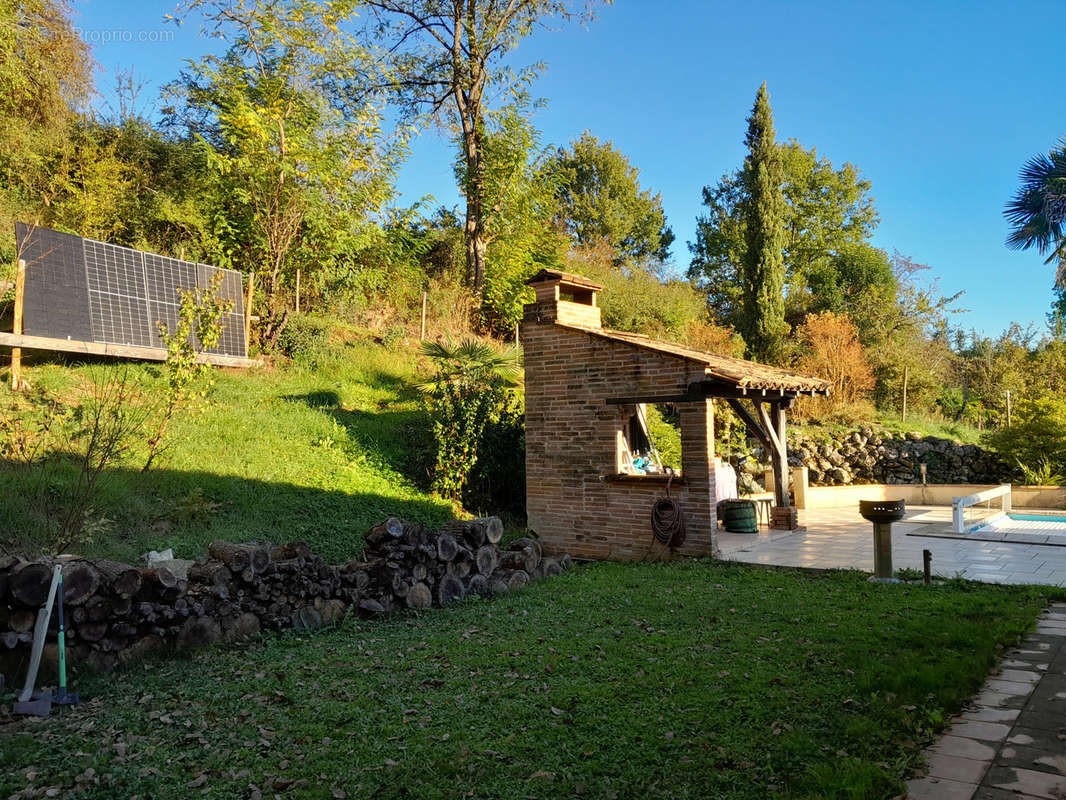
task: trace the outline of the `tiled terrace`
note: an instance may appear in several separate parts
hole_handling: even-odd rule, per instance
[[[933,573],[949,577],[960,576],[974,580],[998,583],[1026,583],[1066,586],[1066,546],[936,537],[950,529],[950,507],[909,507],[907,518],[893,526],[893,566],[897,569],[906,567],[921,570],[923,563],[922,550],[931,550]],[[794,532],[760,530],[759,534],[731,534],[719,531],[718,540],[722,558],[751,563],[812,568],[850,568],[873,571],[872,525],[860,517],[857,508],[827,508],[800,511],[801,530]]]

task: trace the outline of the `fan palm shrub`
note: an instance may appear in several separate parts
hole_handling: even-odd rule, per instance
[[[1048,153],[1035,156],[1025,163],[1020,174],[1021,185],[1015,195],[1006,205],[1004,214],[1012,228],[1007,239],[1007,246],[1013,249],[1026,250],[1034,247],[1042,254],[1049,253],[1046,263],[1059,259],[1057,285],[1066,286],[1066,138],[1064,138]]]
[[[487,425],[504,412],[521,376],[521,353],[516,346],[501,348],[468,336],[457,343],[451,341],[422,343],[421,354],[432,361],[434,371],[432,378],[418,385],[432,420],[436,451],[432,488],[446,498],[458,502],[479,456],[479,449]]]

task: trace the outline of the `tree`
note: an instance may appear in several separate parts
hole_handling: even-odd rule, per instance
[[[936,280],[922,279],[932,268],[896,251],[890,260],[897,289],[887,303],[869,305],[861,315],[860,335],[877,377],[875,396],[878,408],[899,408],[905,371],[908,376],[908,408],[931,411],[942,395],[944,387],[951,381],[954,359],[948,336],[948,315],[959,310],[951,306],[963,292],[950,296],[941,295]]]
[[[1060,396],[1044,391],[1037,391],[1023,397],[1018,404],[1015,420],[1011,427],[1000,428],[986,436],[986,442],[1022,473],[1029,471],[1043,471],[1061,478],[1066,472],[1066,403]]]
[[[702,346],[688,339],[694,333],[701,342],[706,332],[697,328],[706,318],[706,305],[700,295],[688,282],[669,275],[664,269],[619,269],[615,262],[616,252],[604,239],[590,245],[573,247],[566,255],[566,271],[579,273],[605,286],[598,299],[605,328],[634,332],[686,343],[694,347]]]
[[[786,317],[791,321],[801,314],[815,314],[827,311],[846,315],[856,323],[862,342],[872,341],[872,309],[883,309],[892,306],[898,289],[890,258],[884,251],[862,242],[856,243],[844,243],[827,257],[814,260],[808,268],[805,291],[798,296],[792,295],[787,303]]]
[[[746,201],[745,250],[743,264],[743,310],[741,331],[751,356],[758,359],[774,361],[779,357],[783,339],[788,330],[784,318],[784,269],[783,256],[785,203],[782,192],[783,172],[779,150],[776,145],[769,95],[765,83],[759,89],[748,124],[745,142],[749,153],[744,166]]]
[[[826,310],[849,313],[851,303],[866,304],[872,292],[884,295],[880,302],[891,302],[891,274],[888,257],[868,244],[878,221],[873,199],[869,195],[871,186],[850,163],[837,168],[813,149],[807,149],[794,140],[780,145],[784,177],[782,189],[785,198],[784,247],[785,277],[785,315],[790,324],[799,325],[808,314]],[[743,168],[723,176],[714,186],[703,187],[703,202],[707,212],[698,218],[696,241],[688,245],[692,254],[688,275],[707,295],[708,305],[717,316],[738,325],[741,317],[741,267],[746,251],[746,208],[749,200]],[[822,292],[847,293],[828,302]]]
[[[1051,309],[1047,316],[1048,327],[1051,335],[1057,339],[1066,339],[1066,286],[1056,286],[1053,292],[1053,300]]]
[[[559,175],[559,207],[556,220],[567,232],[575,245],[591,246],[603,239],[616,251],[616,264],[638,264],[651,260],[663,261],[670,257],[669,249],[675,237],[667,225],[660,195],[640,188],[639,172],[611,142],[601,142],[587,131],[567,148],[560,148],[554,157],[553,168]]]
[[[543,68],[540,63],[513,73],[502,64],[503,59],[539,26],[552,19],[591,19],[591,2],[562,0],[368,0],[367,4],[376,11],[378,24],[369,32],[376,38],[385,37],[388,52],[394,54],[395,84],[411,112],[424,113],[451,124],[459,131],[462,187],[466,202],[465,232],[468,281],[479,296],[485,287],[488,240],[486,221],[490,209],[485,158],[486,116],[491,88],[502,94],[530,83]]]
[[[968,335],[961,331],[956,332],[957,365],[955,371],[961,382],[960,402],[956,408],[944,408],[945,412],[952,412],[956,422],[964,420],[982,427],[1006,423],[1006,393],[1011,392],[1016,399],[1022,395],[1026,381],[1029,357],[1033,344],[1034,333],[1032,329],[1023,329],[1015,323],[997,339],[983,337],[972,331]]]
[[[210,366],[198,359],[202,354],[217,346],[222,334],[224,315],[233,308],[233,300],[219,297],[223,273],[216,272],[206,288],[178,289],[179,308],[177,325],[171,331],[164,322],[157,322],[159,335],[166,347],[167,357],[165,362],[166,386],[155,429],[148,442],[148,455],[142,471],[147,472],[160,451],[172,420],[179,409],[188,409],[206,394],[207,388],[198,390],[196,385],[210,370]]]
[[[481,144],[484,200],[483,235],[486,247],[485,273],[481,301],[482,322],[499,333],[512,334],[521,318],[523,304],[532,299],[532,292],[525,282],[541,268],[560,268],[564,240],[551,222],[556,204],[558,175],[548,166],[549,152],[541,147],[539,133],[523,112],[525,99],[518,97],[515,102],[489,114]],[[460,183],[466,182],[465,159],[460,158],[455,165]]]
[[[0,230],[10,233],[17,218],[44,225],[49,205],[56,192],[54,164],[59,153],[70,150],[68,139],[76,108],[87,100],[92,90],[92,60],[89,48],[78,35],[70,19],[70,7],[62,0],[7,0],[0,3],[0,116]],[[14,265],[15,253],[10,235],[0,236],[0,264]]]
[[[831,410],[838,411],[865,399],[875,384],[874,376],[858,338],[856,327],[848,317],[827,311],[819,314],[811,314],[796,332],[803,344],[804,352],[800,360],[801,368],[827,380],[833,385],[830,395],[824,402]]]
[[[1021,185],[1012,199],[1006,204],[1004,215],[1012,227],[1006,242],[1010,249],[1025,250],[1034,247],[1042,254],[1049,253],[1046,263],[1059,262],[1056,277],[1056,286],[1066,287],[1066,138],[1064,138],[1047,154],[1038,154],[1025,163],[1020,173]]]
[[[224,55],[204,57],[169,88],[175,103],[168,111],[170,125],[183,128],[202,142],[215,179],[214,216],[219,222],[220,249],[213,260],[262,274],[266,297],[266,340],[273,344],[289,316],[282,291],[299,267],[306,273],[334,267],[337,260],[351,257],[369,231],[368,216],[391,196],[396,164],[404,151],[406,130],[401,127],[394,138],[384,135],[377,60],[339,27],[351,10],[344,0],[190,0],[185,9],[201,12],[211,33],[231,43]]]

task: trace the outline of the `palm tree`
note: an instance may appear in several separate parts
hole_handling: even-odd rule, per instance
[[[517,346],[501,350],[486,342],[469,337],[456,344],[452,342],[423,342],[421,353],[433,362],[435,372],[431,379],[419,385],[432,419],[437,449],[432,488],[458,503],[477,459],[482,437],[487,425],[504,409],[510,390],[521,378],[521,352]]]
[[[434,392],[443,384],[466,383],[484,387],[499,386],[507,387],[514,386],[521,376],[521,350],[513,345],[504,349],[498,349],[490,344],[471,337],[467,337],[457,344],[450,342],[423,342],[420,353],[433,361],[437,373],[428,381],[418,386],[423,392]]]
[[[1050,253],[1045,263],[1060,259],[1056,281],[1058,286],[1066,286],[1066,138],[1064,138],[1047,154],[1040,154],[1027,161],[1020,173],[1021,186],[1005,207],[1004,215],[1012,227],[1006,243],[1010,249],[1024,250],[1035,246],[1041,254]]]

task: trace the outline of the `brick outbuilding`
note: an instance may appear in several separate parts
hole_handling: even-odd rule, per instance
[[[828,383],[817,378],[748,361],[707,353],[636,334],[603,329],[596,295],[604,287],[571,273],[543,270],[528,282],[536,291],[536,302],[525,306],[522,330],[525,358],[527,505],[529,527],[539,535],[547,551],[564,551],[578,557],[609,560],[642,560],[666,556],[665,548],[654,543],[650,524],[652,504],[667,492],[682,507],[688,534],[677,554],[702,556],[716,554],[716,510],[714,433],[714,399],[726,401],[773,456],[777,507],[789,506],[787,455],[784,445],[786,411],[799,394],[827,394]],[[681,474],[633,474],[632,455],[646,403],[675,403],[680,410],[682,459]]]

